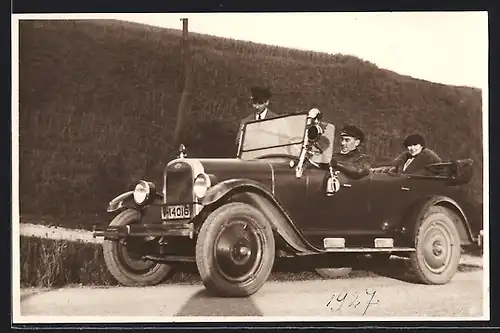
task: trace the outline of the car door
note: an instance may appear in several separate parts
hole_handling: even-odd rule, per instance
[[[304,207],[306,195],[306,191],[307,177],[296,178],[295,169],[287,163],[277,163],[273,164],[274,176],[274,192],[276,197],[291,217],[296,226],[301,230],[309,223],[309,216],[304,213]]]
[[[369,211],[371,221],[363,226],[367,232],[376,235],[383,235],[387,232],[390,232],[391,228],[398,223],[403,213],[412,199],[413,193],[408,181],[408,176],[399,174],[377,173],[370,173],[370,184]]]
[[[441,182],[436,178],[415,174],[401,174],[393,175],[385,173],[375,174],[371,175],[371,179],[370,213],[374,219],[372,226],[374,232],[377,231],[382,234],[386,231],[390,231],[397,227],[401,222],[405,222],[403,219],[413,203],[430,195],[438,195],[442,193],[443,187]]]
[[[368,176],[358,179],[351,179],[341,172],[337,176],[340,183],[340,187],[338,191],[331,196],[326,196],[326,186],[329,175],[328,169],[309,168],[306,175],[308,180],[307,185],[307,201],[304,208],[310,219],[305,233],[311,237],[316,236],[321,238],[330,237],[344,237],[350,234],[358,234],[362,229],[368,214],[369,204],[368,200],[369,192],[370,177]]]

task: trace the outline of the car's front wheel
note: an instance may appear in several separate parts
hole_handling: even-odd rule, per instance
[[[196,248],[196,265],[206,289],[220,296],[235,297],[243,297],[251,295],[260,289],[270,274],[274,263],[275,253],[275,242],[273,232],[270,224],[262,213],[252,206],[244,203],[234,202],[222,206],[211,213],[207,218],[200,229],[197,239]]]
[[[410,262],[413,270],[420,282],[427,284],[444,284],[451,280],[458,268],[461,254],[461,246],[459,234],[455,223],[460,223],[459,217],[449,209],[438,206],[434,206],[429,208],[421,219],[417,221],[414,240],[416,251],[410,254]]]
[[[120,284],[127,286],[140,286],[155,285],[161,282],[167,277],[171,270],[171,266],[143,260],[141,255],[131,249],[131,247],[139,248],[144,244],[145,240],[138,237],[130,237],[130,239],[113,240],[105,239],[103,243],[103,254],[106,265],[109,271]],[[140,222],[140,213],[132,209],[126,209],[115,217],[110,224],[110,226],[124,226]]]

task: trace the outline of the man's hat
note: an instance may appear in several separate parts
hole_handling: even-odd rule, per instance
[[[258,102],[262,103],[270,99],[271,95],[272,95],[269,89],[261,87],[252,87],[251,90],[251,97],[252,101]]]
[[[406,137],[403,143],[404,147],[407,147],[411,145],[415,145],[420,144],[423,148],[425,145],[425,140],[422,135],[418,134],[411,134]]]
[[[362,143],[364,139],[364,135],[362,131],[357,127],[353,125],[347,125],[342,128],[340,136],[348,136],[353,137],[360,140]]]

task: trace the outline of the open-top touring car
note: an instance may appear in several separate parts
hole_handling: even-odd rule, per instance
[[[318,108],[306,112],[246,123],[235,158],[188,158],[182,148],[178,157],[165,166],[161,187],[142,179],[133,189],[118,196],[109,203],[108,212],[117,214],[106,228],[94,228],[94,237],[105,237],[103,248],[106,265],[114,277],[123,285],[151,285],[159,283],[167,277],[174,263],[185,261],[195,262],[205,287],[221,296],[247,296],[256,292],[266,281],[277,258],[304,259],[324,269],[344,267],[357,257],[368,254],[384,256],[392,254],[409,257],[412,270],[421,282],[429,284],[446,284],[457,271],[462,246],[479,243],[480,225],[466,203],[458,194],[456,187],[469,181],[472,174],[472,161],[465,158],[427,166],[426,174],[406,175],[386,173],[374,167],[366,177],[351,179],[331,166],[335,135],[335,125],[322,121]]]

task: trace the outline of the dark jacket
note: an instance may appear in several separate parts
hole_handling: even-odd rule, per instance
[[[393,163],[394,168],[390,171],[394,171],[398,173],[409,174],[414,173],[419,170],[430,164],[442,162],[441,158],[433,151],[428,148],[424,148],[420,153],[415,156],[413,160],[403,172],[404,165],[408,159],[412,157],[410,153],[407,151],[404,152],[397,157]]]
[[[336,153],[333,155],[331,164],[333,168],[342,172],[346,174],[350,178],[357,179],[365,176],[370,173],[370,162],[369,157],[365,154],[361,153],[358,149],[354,149],[354,150],[346,154]]]
[[[255,113],[253,113],[244,118],[240,121],[240,125],[238,131],[235,143],[236,145],[236,147],[238,147],[244,125],[248,122],[256,120],[255,119]],[[268,108],[267,111],[267,113],[264,119],[268,119],[273,118],[278,116],[278,115],[274,113]]]

